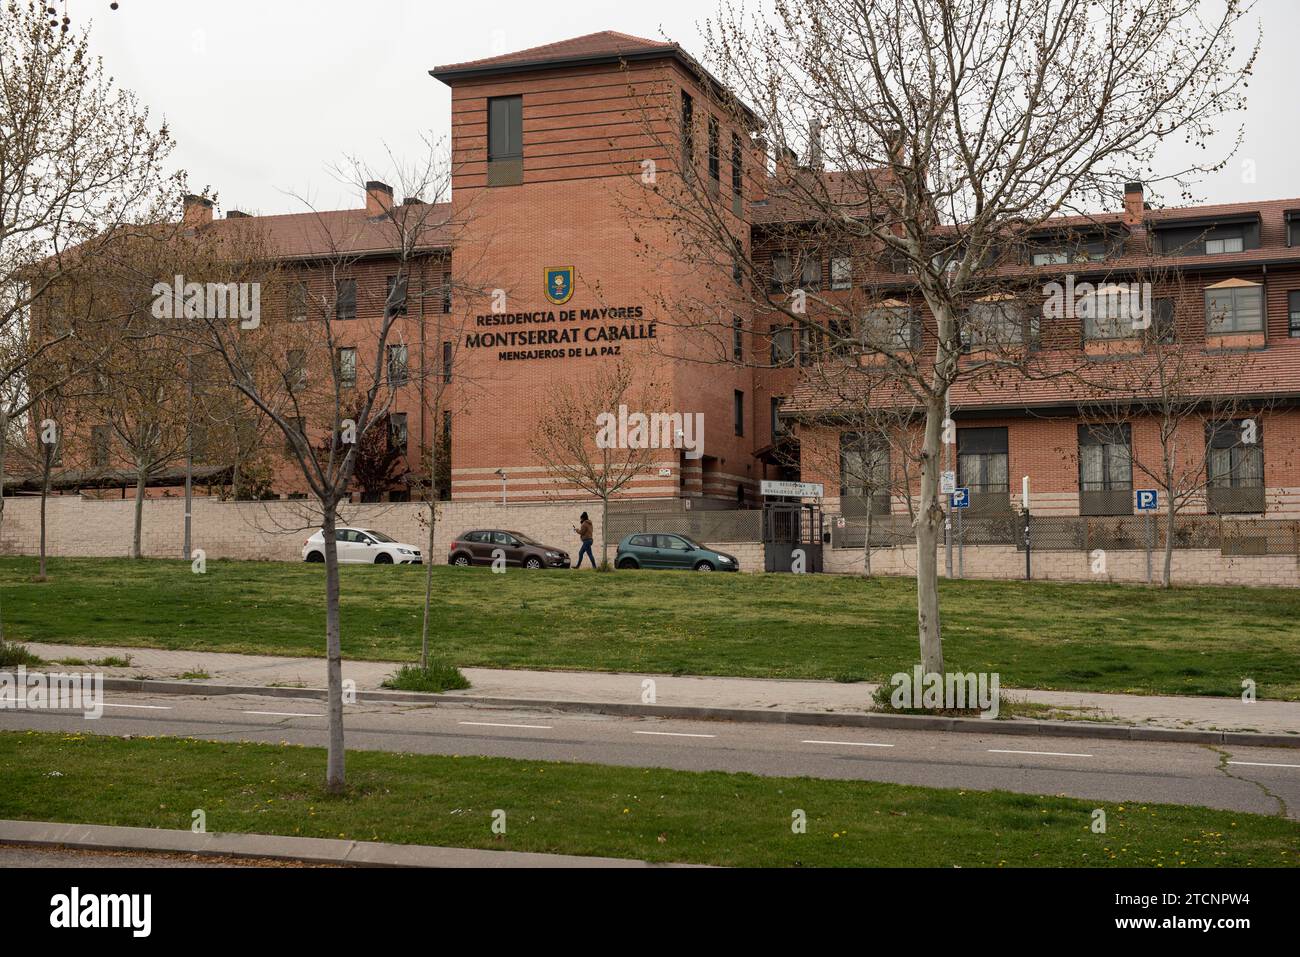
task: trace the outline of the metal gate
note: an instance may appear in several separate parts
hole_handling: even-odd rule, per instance
[[[801,551],[803,572],[821,572],[823,568],[823,520],[820,505],[795,502],[765,502],[763,509],[762,539],[764,547],[764,563],[766,572],[790,572],[794,570],[796,551]]]

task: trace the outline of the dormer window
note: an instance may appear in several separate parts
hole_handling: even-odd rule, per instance
[[[1205,295],[1206,327],[1207,335],[1216,336],[1244,333],[1263,333],[1265,328],[1264,288],[1261,284],[1239,279],[1231,279],[1206,288]]]

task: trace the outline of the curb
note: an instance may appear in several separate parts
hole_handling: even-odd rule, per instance
[[[0,844],[22,844],[87,850],[193,854],[203,856],[287,860],[307,863],[370,867],[451,868],[639,868],[698,867],[703,865],[656,863],[630,859],[446,847],[240,833],[195,833],[185,830],[6,820],[0,820]]]
[[[1139,727],[1062,721],[1021,720],[1005,721],[969,718],[870,713],[817,712],[513,698],[392,691],[356,691],[357,702],[440,704],[539,709],[561,712],[755,723],[957,732],[1027,736],[1042,736],[1268,747],[1300,748],[1300,736],[1268,733]],[[152,694],[216,695],[239,694],[260,696],[325,700],[327,691],[318,689],[199,684],[187,682],[105,678],[104,690]]]

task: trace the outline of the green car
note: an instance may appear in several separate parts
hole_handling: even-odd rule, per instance
[[[620,541],[615,559],[615,567],[619,569],[693,569],[697,571],[739,571],[739,564],[734,556],[707,548],[682,535],[674,533],[637,533],[626,536]]]

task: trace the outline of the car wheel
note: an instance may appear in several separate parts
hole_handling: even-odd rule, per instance
[[[701,572],[710,572],[714,571],[714,566],[708,561],[703,560],[695,563],[694,570]]]
[[[541,559],[534,556],[526,559],[524,563],[524,567],[530,569],[539,569],[543,567]]]
[[[377,564],[393,564],[393,558],[387,553],[380,552],[376,557],[374,563]]]
[[[463,554],[456,554],[452,560],[452,564],[459,567],[468,567],[471,563],[469,557]]]
[[[616,562],[616,567],[620,569],[633,570],[639,568],[635,560],[630,558],[625,558]]]
[[[320,563],[324,562],[324,557],[322,553],[316,551],[312,551],[306,557],[305,561],[311,563]]]

